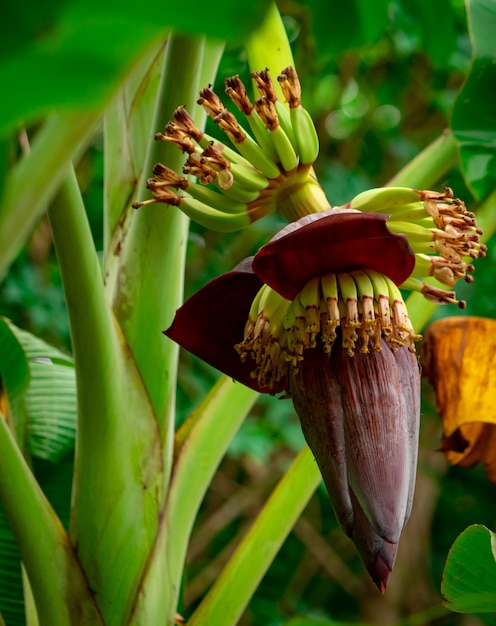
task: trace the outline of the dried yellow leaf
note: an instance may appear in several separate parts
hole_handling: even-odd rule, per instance
[[[437,400],[437,410],[443,422],[443,437],[440,448],[445,454],[450,463],[464,467],[472,467],[480,462],[486,464],[486,472],[491,482],[496,482],[496,320],[474,317],[454,317],[443,319],[432,324],[425,334],[424,349],[425,360],[424,373],[433,385]]]

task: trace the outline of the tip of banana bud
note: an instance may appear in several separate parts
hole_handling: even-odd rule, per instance
[[[378,554],[373,564],[367,568],[370,575],[377,587],[380,593],[384,594],[386,590],[392,570],[392,566],[396,555],[397,544],[387,544],[386,541],[383,545],[384,551],[384,555],[382,552]],[[393,554],[388,553],[391,547]]]
[[[354,503],[354,510],[355,516],[353,529],[350,536],[356,547],[368,572],[381,594],[385,593],[395,561],[398,548],[398,541],[389,541],[381,537],[372,526],[366,516],[362,508],[359,506],[353,493],[351,493],[351,498]]]

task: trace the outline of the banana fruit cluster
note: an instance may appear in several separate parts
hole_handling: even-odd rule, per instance
[[[305,214],[330,209],[329,204],[323,191],[313,175],[312,165],[320,151],[316,130],[310,115],[301,103],[301,88],[297,74],[291,66],[279,74],[278,80],[287,102],[283,104],[278,98],[268,70],[252,73],[259,97],[252,103],[239,76],[226,79],[226,92],[245,119],[251,132],[245,130],[234,115],[209,86],[202,88],[198,102],[229,138],[231,146],[225,145],[199,129],[184,107],[178,107],[162,133],[156,133],[155,140],[171,142],[188,155],[181,176],[160,163],[156,165],[147,186],[153,195],[152,199],[133,203],[134,208],[157,202],[179,207],[185,214],[205,227],[225,232],[239,230],[271,212],[278,212],[291,221]]]
[[[457,280],[462,279],[469,283],[473,282],[474,266],[471,261],[486,256],[487,247],[480,240],[482,231],[477,224],[475,214],[467,210],[464,203],[453,196],[452,190],[447,188],[441,193],[430,191],[396,187],[388,187],[368,190],[358,195],[345,206],[364,212],[389,214],[388,228],[395,233],[404,234],[415,253],[415,268],[411,276],[399,287],[422,293],[429,300],[439,304],[456,304],[461,308],[465,308],[465,302],[457,299],[455,292],[444,287],[454,287]],[[418,280],[423,277],[430,277],[434,279],[428,283]]]
[[[260,289],[253,301],[245,328],[243,341],[234,346],[243,362],[252,359],[255,366],[250,376],[256,379],[260,387],[277,388],[292,375],[297,375],[300,363],[305,357],[305,350],[317,347],[317,341],[321,341],[324,352],[329,355],[339,334],[342,347],[350,358],[358,351],[363,354],[381,351],[384,342],[394,351],[403,346],[415,353],[415,342],[421,340],[421,336],[416,334],[411,323],[400,291],[392,280],[374,270],[354,270],[315,278],[309,281],[293,301],[286,300],[266,284]]]

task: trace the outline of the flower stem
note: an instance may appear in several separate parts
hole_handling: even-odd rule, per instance
[[[275,3],[276,2],[272,2],[267,9],[265,16],[260,26],[247,40],[244,45],[245,50],[247,57],[249,66],[252,71],[258,71],[267,67],[275,77],[288,66],[294,66],[294,62],[292,53],[284,25],[280,14]],[[274,85],[278,98],[281,102],[285,102],[285,98],[279,85],[279,81],[274,81]]]
[[[452,132],[446,131],[435,140],[413,159],[388,182],[388,186],[399,186],[414,187],[418,189],[427,189],[431,187],[438,181],[456,164],[458,159],[457,145]]]

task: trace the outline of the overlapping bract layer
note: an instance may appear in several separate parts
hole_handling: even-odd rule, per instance
[[[366,566],[381,592],[385,590],[394,562],[401,532],[409,517],[413,499],[417,457],[420,404],[420,379],[416,355],[403,346],[392,352],[382,338],[382,350],[370,354],[356,353],[352,359],[342,350],[333,350],[329,356],[320,348],[308,351],[297,375],[292,374],[290,382],[291,396],[300,419],[305,437],[315,456],[338,519],[343,529],[353,540]]]
[[[201,90],[199,102],[228,137],[233,147],[228,147],[199,130],[183,106],[155,139],[172,143],[188,155],[181,175],[158,163],[148,184],[154,198],[133,206],[158,202],[177,207],[205,227],[223,231],[238,230],[275,211],[291,222],[252,257],[205,286],[181,307],[166,334],[185,348],[228,375],[261,393],[291,395],[306,437],[319,466],[341,525],[353,540],[380,592],[385,590],[396,555],[398,539],[411,511],[418,446],[420,377],[415,352],[416,336],[398,287],[419,291],[430,301],[465,306],[451,289],[459,278],[472,281],[472,259],[486,255],[475,218],[448,188],[442,193],[401,188],[372,189],[360,194],[342,208],[332,209],[311,168],[318,153],[318,140],[311,117],[301,105],[301,90],[296,72],[289,66],[278,77],[288,107],[279,101],[267,70],[252,73],[259,96],[253,103],[238,76],[226,80],[226,91],[248,126],[249,133],[209,86]]]

